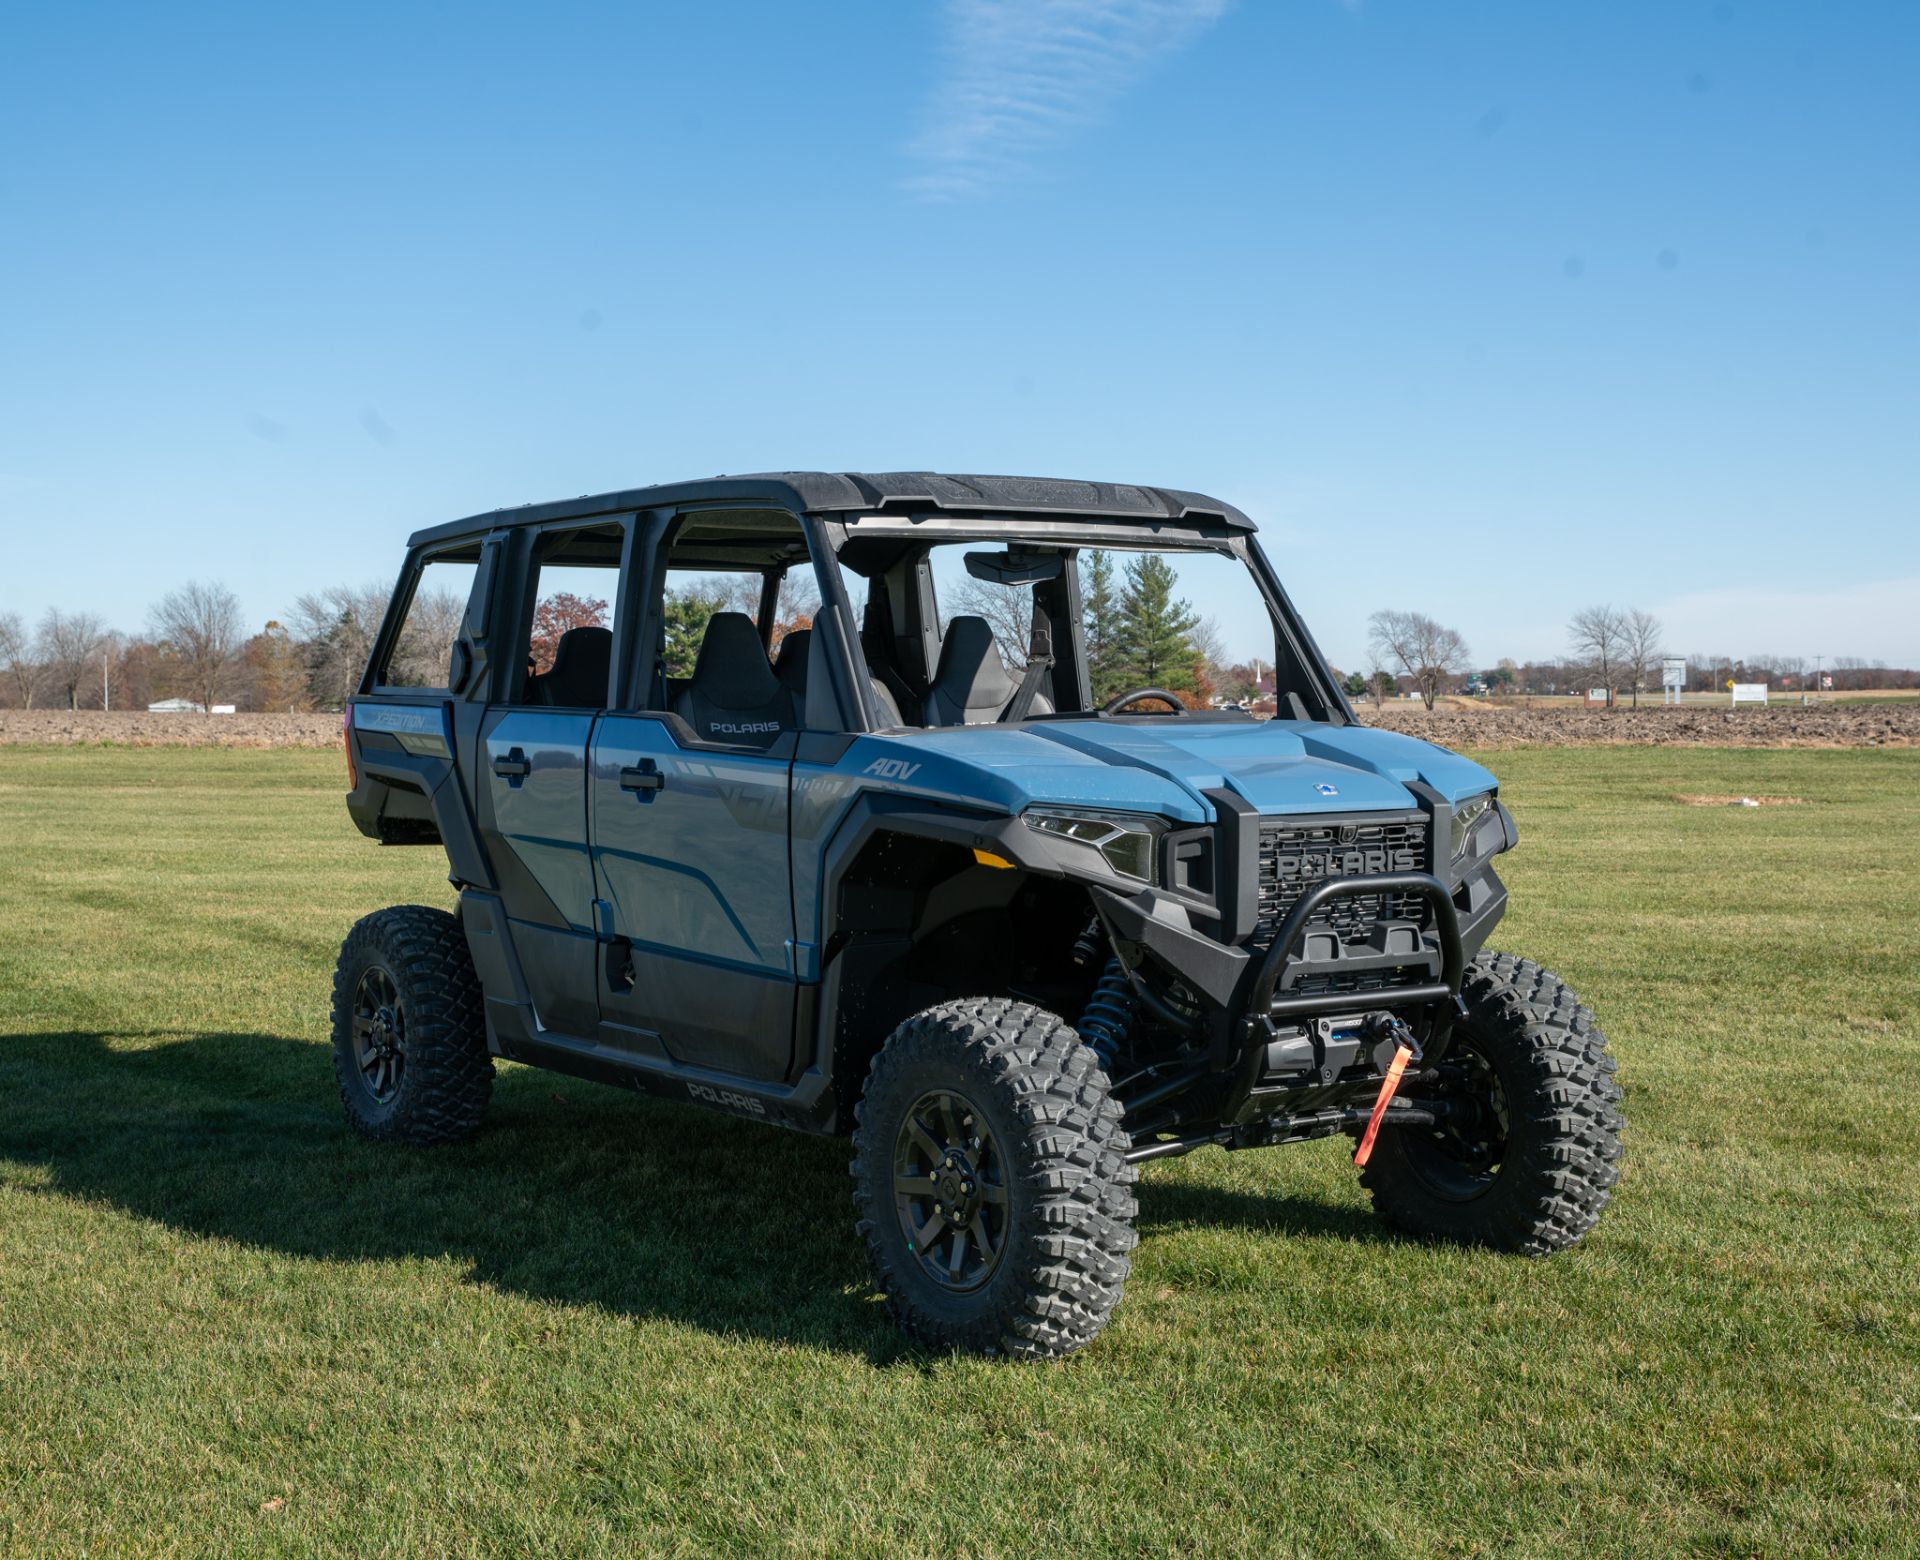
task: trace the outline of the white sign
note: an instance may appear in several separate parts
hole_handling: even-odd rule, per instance
[[[1764,683],[1732,683],[1731,688],[1731,702],[1736,705],[1743,703],[1755,703],[1763,705],[1768,704],[1768,685]]]
[[[1678,705],[1682,702],[1687,680],[1687,667],[1684,657],[1665,657],[1662,662],[1662,676],[1663,704]]]

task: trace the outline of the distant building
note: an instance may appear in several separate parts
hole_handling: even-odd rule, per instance
[[[148,704],[147,710],[151,713],[186,714],[236,714],[236,706],[232,704],[214,704],[210,711],[197,702],[180,698],[175,698]]]

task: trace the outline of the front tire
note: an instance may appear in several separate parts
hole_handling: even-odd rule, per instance
[[[908,1338],[928,1348],[1039,1359],[1061,1358],[1085,1346],[1103,1329],[1120,1300],[1134,1244],[1134,1169],[1124,1158],[1130,1144],[1100,1063],[1064,1020],[1026,1003],[977,997],[929,1008],[896,1028],[874,1061],[856,1115],[853,1163],[854,1201],[875,1284]]]
[[[1435,1128],[1403,1126],[1382,1132],[1362,1179],[1379,1214],[1404,1233],[1542,1256],[1573,1244],[1593,1228],[1617,1184],[1624,1126],[1613,1058],[1592,1013],[1554,973],[1511,955],[1482,953],[1470,964],[1461,994],[1468,1010],[1439,1065],[1451,1113]]]
[[[478,1130],[490,1100],[494,1069],[486,1045],[481,989],[459,921],[446,912],[424,906],[400,906],[365,917],[352,928],[342,946],[333,987],[332,1025],[335,1071],[348,1121],[363,1138],[423,1145],[465,1140]]]

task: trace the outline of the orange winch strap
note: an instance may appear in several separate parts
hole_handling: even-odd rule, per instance
[[[1398,1046],[1383,1082],[1364,1133],[1353,1160],[1355,1165],[1364,1167],[1368,1163],[1381,1122],[1413,1055],[1412,1048],[1404,1043]]]

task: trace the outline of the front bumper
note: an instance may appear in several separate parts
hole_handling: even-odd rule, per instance
[[[1304,892],[1294,904],[1270,946],[1260,958],[1246,1002],[1247,1016],[1290,1019],[1352,1010],[1357,1006],[1419,1007],[1459,996],[1466,961],[1455,903],[1444,883],[1429,873],[1407,872],[1322,880]],[[1436,979],[1372,991],[1293,992],[1288,988],[1296,970],[1316,963],[1301,953],[1311,922],[1330,902],[1338,899],[1416,895],[1428,904],[1433,924],[1429,934],[1406,927],[1410,949],[1341,956],[1329,961],[1344,975],[1403,970],[1414,960],[1427,960],[1437,952],[1440,968]],[[1336,940],[1327,939],[1334,951],[1342,947]],[[1389,937],[1399,929],[1389,926],[1383,929]]]
[[[1431,873],[1394,873],[1322,880],[1301,897],[1266,946],[1222,942],[1214,917],[1198,915],[1180,898],[1155,891],[1129,893],[1089,884],[1093,902],[1113,937],[1140,950],[1222,1012],[1235,1019],[1422,1007],[1457,994],[1466,963],[1484,946],[1504,914],[1508,895],[1489,859],[1451,886]],[[1425,924],[1382,923],[1371,944],[1360,949],[1309,936],[1317,913],[1336,900],[1385,894],[1418,895],[1427,910]],[[1382,971],[1415,972],[1398,983],[1377,989],[1314,991],[1315,986],[1344,986],[1343,977],[1366,976]]]

